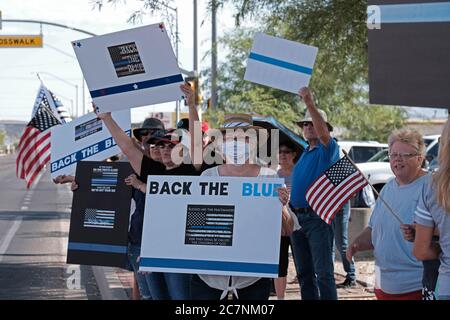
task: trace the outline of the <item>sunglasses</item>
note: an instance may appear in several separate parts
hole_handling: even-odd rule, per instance
[[[150,134],[152,134],[158,131],[160,131],[160,129],[143,129],[139,131],[139,134],[142,136],[146,136]]]
[[[314,127],[314,126],[312,122],[310,122],[304,121],[306,122],[302,122],[301,125],[303,127],[311,125],[309,126],[313,127]]]
[[[279,154],[289,154],[293,153],[293,151],[287,150],[279,150]]]
[[[173,144],[168,143],[166,144],[160,144],[156,145],[156,147],[162,150],[168,148],[168,149],[172,149],[176,146]]]

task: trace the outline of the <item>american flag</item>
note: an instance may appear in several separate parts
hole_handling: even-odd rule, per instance
[[[345,155],[337,162],[327,170],[317,179],[313,182],[306,192],[306,198],[312,209],[328,224],[330,225],[335,215],[352,196],[358,191],[365,187],[368,183],[362,174]]]
[[[55,116],[60,122],[62,124],[72,121],[71,117],[68,111],[61,102],[45,85],[41,83],[34,105],[32,113],[33,118],[37,110],[42,103],[48,107],[52,111]]]
[[[115,211],[103,210],[87,208],[85,210],[84,227],[97,228],[114,229]]]
[[[48,129],[61,123],[44,103],[41,103],[37,109],[35,115],[26,127],[21,137],[18,147],[19,151],[16,160],[16,174],[18,178],[27,180],[27,188],[31,187],[38,176],[44,172],[45,165],[50,161],[50,143],[51,131]]]

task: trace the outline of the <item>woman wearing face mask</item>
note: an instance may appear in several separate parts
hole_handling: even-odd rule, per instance
[[[256,149],[254,145],[248,141],[248,135],[246,131],[253,129],[255,133],[258,128],[253,126],[252,118],[248,115],[226,115],[224,126],[220,129],[223,133],[224,142],[218,146],[225,160],[225,164],[203,171],[202,176],[216,177],[220,176],[241,177],[278,177],[276,172],[270,169],[255,163],[256,155]],[[230,291],[235,297],[241,300],[268,300],[270,292],[270,279],[265,278],[234,276],[200,275],[194,275],[191,281],[191,295],[192,299],[208,300],[214,300],[225,299]],[[283,226],[292,232],[293,224],[292,219],[287,212],[284,205],[287,203],[289,195],[286,188],[282,188],[278,190],[281,201],[283,205]],[[242,129],[241,133],[234,132],[235,129]]]

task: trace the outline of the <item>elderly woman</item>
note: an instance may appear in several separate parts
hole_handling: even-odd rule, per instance
[[[417,209],[415,213],[416,228],[416,232],[414,244],[414,255],[420,260],[440,259],[441,264],[439,270],[439,274],[437,288],[437,295],[439,300],[450,300],[450,156],[450,124],[447,122],[440,140],[439,157],[439,161],[440,167],[434,175],[427,180],[427,184],[423,186]],[[438,243],[433,241],[433,235],[438,229],[440,235]]]
[[[403,226],[382,201],[378,199],[374,208],[368,227],[356,238],[347,251],[347,258],[350,262],[355,252],[373,249],[375,258],[375,293],[377,298],[381,300],[422,300],[422,278],[423,268],[422,263],[413,256],[413,244],[404,239],[402,229],[406,224],[412,224],[414,220],[414,212],[420,197],[421,190],[428,178],[426,172],[422,170],[421,165],[424,159],[424,144],[422,136],[415,130],[405,129],[393,132],[389,138],[389,153],[390,165],[395,177],[387,183],[381,192],[381,197],[402,221]]]

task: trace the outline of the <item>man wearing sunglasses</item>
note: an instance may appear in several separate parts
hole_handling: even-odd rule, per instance
[[[294,260],[296,267],[303,300],[337,300],[337,293],[334,275],[334,265],[332,253],[334,244],[334,221],[329,225],[320,218],[312,209],[306,199],[306,190],[321,174],[339,159],[339,148],[336,141],[332,139],[330,133],[334,129],[327,121],[325,112],[316,108],[311,91],[306,87],[300,89],[299,94],[308,108],[305,117],[297,123],[302,129],[304,138],[308,141],[309,145],[305,150],[294,168],[292,175],[292,183],[290,207],[296,215],[302,228],[291,235]]]

